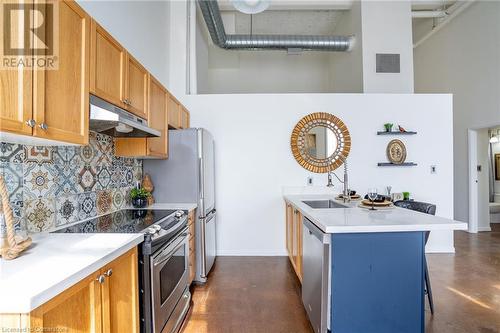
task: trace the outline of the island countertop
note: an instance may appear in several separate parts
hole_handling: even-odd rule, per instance
[[[322,231],[326,233],[362,233],[385,232],[431,231],[434,230],[467,230],[467,224],[462,222],[409,210],[397,207],[390,209],[372,211],[357,207],[360,201],[355,201],[345,204],[341,201],[335,200],[335,195],[317,194],[294,194],[292,195],[284,195],[285,201],[291,204]],[[314,209],[302,202],[308,200],[333,200],[349,207],[341,208]]]

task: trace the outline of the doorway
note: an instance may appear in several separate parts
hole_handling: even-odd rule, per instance
[[[468,134],[469,162],[469,226],[468,231],[472,233],[490,231],[493,229],[500,230],[500,127],[496,126],[492,127],[479,129],[469,129]]]

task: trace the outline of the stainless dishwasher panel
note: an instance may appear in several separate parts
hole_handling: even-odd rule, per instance
[[[302,294],[302,300],[313,328],[316,333],[324,333],[328,332],[329,322],[329,314],[330,294],[329,287],[330,265],[330,235],[324,233],[320,230],[310,221],[304,217],[303,224],[303,271]]]

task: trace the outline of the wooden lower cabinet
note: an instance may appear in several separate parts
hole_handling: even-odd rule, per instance
[[[300,281],[302,282],[302,258],[303,254],[302,245],[302,219],[303,217],[299,210],[298,210],[288,203],[286,203],[286,246],[290,261]]]
[[[124,332],[139,333],[139,323],[137,248],[134,248],[117,259],[64,291],[52,299],[27,314],[0,314],[0,330],[15,332],[76,332],[81,333],[86,332],[93,333]]]

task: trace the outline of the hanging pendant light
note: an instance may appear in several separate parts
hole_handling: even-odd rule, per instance
[[[241,12],[247,14],[256,14],[264,11],[268,8],[270,4],[270,0],[231,0],[232,3],[235,8],[236,9]]]

